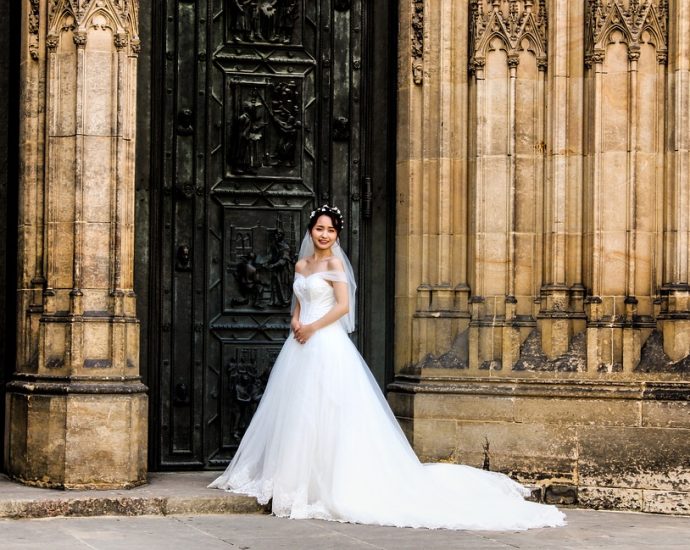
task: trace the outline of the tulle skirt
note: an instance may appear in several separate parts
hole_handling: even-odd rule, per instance
[[[505,475],[461,465],[420,463],[405,437],[366,364],[338,322],[316,332],[303,346],[290,336],[275,363],[263,397],[230,465],[210,486],[256,497],[263,505],[271,500],[274,515],[295,518],[316,518],[356,523],[411,527],[485,530],[518,530],[536,527],[565,525],[565,516],[555,507],[524,501],[528,491]]]

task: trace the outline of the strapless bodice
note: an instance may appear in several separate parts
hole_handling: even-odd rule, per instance
[[[334,280],[333,276],[334,272],[327,272],[317,272],[306,276],[296,273],[293,288],[295,294],[300,304],[300,321],[306,324],[317,320],[327,313],[335,305],[335,296],[333,288],[328,280]]]

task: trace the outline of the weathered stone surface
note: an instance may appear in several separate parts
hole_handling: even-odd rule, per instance
[[[643,491],[638,489],[580,486],[578,489],[578,496],[579,504],[588,508],[601,509],[608,509],[638,511],[642,509],[643,496],[642,498]]]
[[[489,399],[482,396],[434,393],[415,394],[414,403],[414,418],[446,419],[450,420],[495,421],[503,421],[510,422],[516,420],[516,399],[511,397]]]
[[[583,427],[578,430],[579,445],[578,466],[581,483],[588,486],[594,486],[664,490],[673,491],[690,491],[690,469],[687,464],[690,453],[690,431],[685,429],[666,429],[660,428],[595,426],[596,427]]]
[[[690,492],[658,491],[643,490],[643,496],[642,511],[647,512],[670,514],[690,515]]]
[[[426,460],[433,459],[446,459],[453,454],[456,447],[456,423],[454,420],[414,419],[414,445],[418,454]]]
[[[0,518],[26,518],[117,516],[247,513],[264,513],[268,510],[266,506],[259,505],[254,498],[206,488],[218,473],[212,472],[177,472],[152,474],[148,485],[140,486],[127,490],[97,490],[63,491],[30,487],[9,481],[6,477],[0,475]]]
[[[603,426],[610,425],[634,426],[639,424],[641,403],[632,400],[606,399],[560,399],[555,395],[550,399],[528,398],[515,399],[515,421],[526,424],[537,422],[550,424]]]
[[[653,372],[677,372],[681,373],[690,372],[690,357],[686,357],[674,362],[666,353],[664,349],[664,336],[662,331],[654,330],[646,341],[641,350],[641,356],[640,361],[635,368],[636,371],[648,373]]]
[[[681,428],[690,429],[690,401],[643,401],[641,405],[641,421],[643,426],[671,428]]]
[[[11,393],[8,397],[13,420],[7,443],[7,471],[13,478],[31,485],[69,489],[132,487],[146,482],[147,462],[146,432],[147,398],[144,394],[124,395],[26,395]]]

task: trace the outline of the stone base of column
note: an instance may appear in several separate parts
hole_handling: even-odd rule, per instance
[[[678,362],[690,356],[690,288],[686,285],[670,285],[662,288],[662,310],[657,317],[658,329],[663,333],[663,343],[664,351],[671,361]]]
[[[690,356],[690,319],[666,319],[659,322],[663,335],[664,347],[664,351],[672,361],[676,362]]]
[[[145,386],[138,380],[111,382],[80,382],[23,377],[8,384],[6,404],[5,468],[10,477],[25,484],[43,487],[67,489],[97,489],[128,488],[146,483],[147,469],[147,427],[148,405]]]

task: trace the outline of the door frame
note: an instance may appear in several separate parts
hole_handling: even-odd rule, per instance
[[[368,307],[359,307],[358,345],[365,360],[383,365],[378,381],[383,390],[393,379],[395,228],[395,176],[397,108],[397,44],[398,10],[397,2],[364,2],[362,69],[364,73],[362,127],[362,174],[371,178],[371,217],[361,219],[361,261],[364,266],[377,265],[376,282],[367,277],[358,281],[358,302]],[[161,285],[159,253],[162,244],[160,239],[162,174],[164,162],[162,140],[157,139],[164,122],[161,98],[165,95],[164,80],[166,22],[165,4],[154,0],[141,0],[139,16],[142,49],[139,57],[138,76],[135,245],[135,288],[137,295],[137,313],[141,324],[140,369],[143,380],[149,388],[149,470],[156,471],[166,468],[160,466],[160,434],[161,420],[158,414],[161,404],[160,354],[158,333],[160,325]],[[364,193],[358,199],[366,202],[366,182],[362,181]]]

